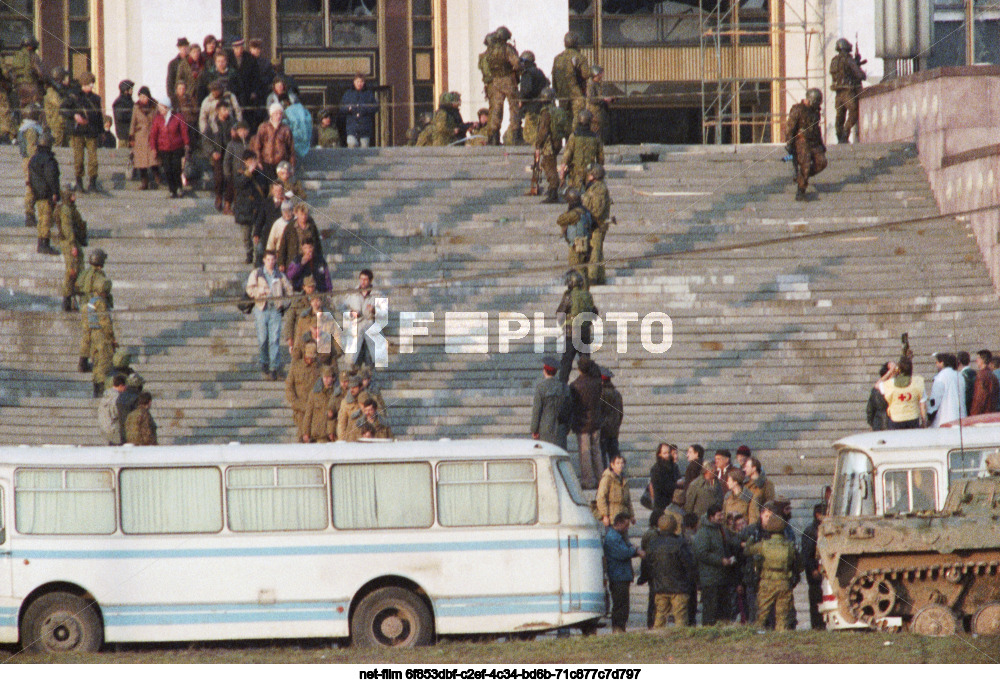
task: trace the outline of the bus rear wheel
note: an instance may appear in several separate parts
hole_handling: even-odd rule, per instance
[[[23,623],[22,644],[24,648],[38,652],[52,653],[63,652],[97,652],[103,643],[103,629],[99,618],[91,603],[83,598],[67,593],[56,592],[43,595],[33,602],[25,612]]]
[[[351,622],[351,641],[354,646],[365,647],[411,647],[431,644],[433,627],[431,614],[426,604],[416,595],[408,590],[396,587],[389,587],[376,590],[364,597],[356,609]]]

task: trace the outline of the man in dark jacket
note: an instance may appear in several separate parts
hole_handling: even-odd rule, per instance
[[[341,103],[341,110],[345,117],[345,129],[347,146],[352,148],[359,147],[366,148],[370,146],[374,131],[374,118],[378,108],[377,102],[373,92],[365,89],[365,77],[359,73],[353,78],[353,88],[344,93]]]
[[[636,556],[645,557],[645,552],[631,545],[627,537],[630,520],[627,513],[620,513],[614,518],[612,526],[606,533],[603,544],[612,601],[611,620],[613,632],[625,632],[629,614],[629,588],[633,578],[631,559]]]
[[[175,90],[175,86],[178,75],[178,71],[182,63],[186,62],[190,43],[186,37],[181,37],[177,39],[176,46],[179,54],[168,62],[166,81],[166,91],[168,98]]]
[[[127,147],[132,114],[135,103],[132,96],[134,85],[133,81],[125,79],[119,83],[120,96],[112,103],[112,109],[116,136],[118,141],[118,147]]]
[[[721,483],[715,478],[714,470],[705,467],[702,471],[702,477],[690,483],[685,492],[685,510],[696,514],[700,516],[706,514],[711,507],[722,505],[725,492]]]
[[[38,136],[36,153],[31,157],[28,166],[28,183],[35,200],[34,207],[37,218],[37,231],[38,239],[36,253],[59,256],[59,252],[50,246],[50,235],[53,222],[53,209],[60,200],[59,169],[58,164],[51,150],[53,140],[51,132],[46,129]]]
[[[244,168],[234,175],[234,198],[233,207],[234,221],[242,228],[245,254],[247,264],[254,263],[255,251],[259,249],[263,251],[260,235],[254,234],[254,226],[258,225],[258,217],[264,197],[263,183],[267,181],[260,172],[260,164],[256,154],[250,150],[246,150],[243,155]]]
[[[724,527],[724,514],[720,505],[714,503],[708,509],[693,539],[694,552],[697,563],[702,606],[702,626],[713,626],[719,618],[725,616],[728,599],[725,589],[729,582],[728,568],[734,566],[736,559]]]
[[[615,455],[620,454],[619,445],[619,433],[623,415],[623,402],[621,394],[617,390],[611,380],[615,376],[611,370],[602,366],[598,369],[602,380],[600,431],[600,446],[603,462],[605,467]]]
[[[567,427],[571,402],[569,387],[555,377],[558,363],[553,357],[545,357],[543,361],[543,378],[536,386],[533,405],[531,428],[532,438],[552,443],[564,449],[567,445]]]
[[[663,514],[657,524],[659,533],[651,540],[647,552],[647,559],[651,579],[650,590],[653,594],[656,607],[653,628],[661,628],[666,626],[668,614],[673,614],[675,626],[683,626],[687,624],[688,614],[688,594],[692,586],[696,584],[696,567],[692,551],[686,539],[679,534],[680,528],[674,515]]]
[[[538,118],[545,103],[540,99],[542,91],[550,85],[549,80],[535,62],[535,57],[533,52],[526,50],[520,56],[521,67],[520,80],[518,84],[518,92],[521,103],[522,117],[522,133],[524,140],[527,144],[534,144],[538,125]]]
[[[825,622],[819,611],[819,605],[822,600],[822,577],[816,550],[818,533],[818,529],[826,514],[826,505],[821,503],[815,505],[813,509],[813,521],[803,532],[801,540],[801,556],[807,581],[811,629],[816,630],[825,630]]]
[[[882,393],[877,387],[872,387],[866,408],[866,420],[873,431],[882,431],[888,429],[888,416],[887,411],[888,405]],[[888,364],[883,364],[879,372],[878,378],[884,376],[888,371]]]
[[[302,291],[303,282],[305,277],[313,276],[316,286],[316,292],[329,292],[332,288],[332,280],[328,265],[321,255],[316,254],[316,245],[312,239],[305,239],[300,246],[300,254],[289,263],[286,270],[286,274],[296,292]]]
[[[92,73],[86,72],[79,77],[81,89],[76,95],[71,105],[73,119],[69,129],[70,144],[73,151],[76,184],[80,191],[97,191],[98,160],[97,155],[98,141],[103,131],[104,115],[100,97],[92,91],[96,79]],[[87,157],[86,168],[88,183],[85,187],[83,181],[85,150]]]
[[[261,89],[259,67],[259,63],[256,57],[246,51],[243,38],[237,38],[232,43],[232,49],[229,60],[234,72],[235,79],[233,92],[251,125],[262,122],[265,118],[263,106],[264,102],[260,99]]]
[[[571,414],[571,427],[578,439],[581,475],[581,483],[584,489],[597,488],[598,477],[603,470],[600,449],[600,403],[602,386],[600,376],[589,356],[582,356],[578,360],[579,375],[570,386],[572,403]]]
[[[1000,384],[990,368],[990,362],[993,354],[986,348],[978,351],[975,359],[977,370],[972,399],[968,412],[970,416],[990,413],[1000,411]]]

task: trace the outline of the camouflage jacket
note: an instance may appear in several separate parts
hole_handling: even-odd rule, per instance
[[[830,69],[830,74],[832,78],[832,88],[836,91],[851,91],[860,90],[862,82],[866,77],[865,73],[849,53],[840,52],[831,60]]]
[[[586,84],[590,69],[588,62],[585,56],[576,49],[572,48],[562,51],[554,60],[552,71],[552,81],[557,97],[561,99],[584,96]]]
[[[75,205],[64,201],[57,208],[55,215],[55,222],[58,228],[61,246],[64,250],[87,245],[87,225]]]
[[[151,415],[147,406],[137,406],[128,416],[125,423],[126,435],[126,442],[132,444],[139,446],[157,445],[157,429],[156,424]]]
[[[595,225],[595,229],[599,230],[606,229],[610,216],[610,209],[612,202],[607,186],[603,180],[595,180],[588,184],[582,198],[583,205],[592,215]]]
[[[825,149],[822,137],[819,110],[809,107],[804,101],[794,105],[789,113],[785,128],[785,139],[791,141],[800,135],[811,148]]]
[[[604,163],[603,142],[588,129],[578,127],[567,142],[563,158],[563,164],[573,173],[582,174],[589,164],[596,162],[602,164]]]

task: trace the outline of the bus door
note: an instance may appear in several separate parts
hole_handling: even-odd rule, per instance
[[[581,598],[582,580],[580,545],[580,535],[569,533],[560,533],[561,590],[560,607],[561,612],[576,612],[582,609]]]
[[[9,484],[5,479],[0,479],[0,596],[10,596],[12,591],[11,539],[7,523],[11,516],[7,514],[6,505],[10,488]]]

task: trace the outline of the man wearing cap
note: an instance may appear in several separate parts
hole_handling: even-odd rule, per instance
[[[34,202],[34,212],[37,217],[37,231],[38,239],[36,253],[50,255],[59,255],[58,251],[50,246],[50,236],[53,219],[53,208],[60,199],[59,172],[58,164],[51,150],[52,136],[48,130],[43,130],[37,139],[36,149],[27,166],[28,174],[28,186]]]
[[[542,362],[543,379],[536,385],[532,413],[531,430],[532,438],[554,444],[564,449],[567,447],[567,435],[571,404],[569,387],[563,382],[556,378],[559,362],[553,356],[546,356]]]
[[[338,410],[337,423],[337,439],[341,441],[356,441],[360,435],[360,429],[357,423],[363,416],[362,403],[369,398],[363,391],[362,380],[360,376],[355,375],[349,379],[349,391],[344,397]]]
[[[647,550],[647,558],[651,579],[649,588],[653,594],[656,607],[653,628],[664,628],[667,624],[667,616],[673,615],[675,626],[682,627],[688,623],[688,594],[697,581],[695,560],[689,543],[680,532],[680,524],[673,514],[662,514],[657,524],[658,533],[651,541]]]
[[[622,397],[612,382],[614,374],[611,370],[603,366],[599,366],[602,383],[600,406],[601,453],[603,461],[607,463],[616,455],[620,454],[619,445],[619,433],[623,415],[623,402]]]
[[[76,189],[74,184],[67,184],[62,194],[62,201],[55,211],[55,219],[65,266],[65,273],[62,291],[63,301],[63,311],[68,312],[79,309],[74,299],[76,279],[83,270],[83,247],[87,245],[87,223],[82,218],[76,206]]]
[[[336,367],[326,366],[321,369],[321,377],[314,385],[308,397],[303,417],[302,432],[302,442],[324,443],[336,440],[336,423],[329,409],[329,403],[336,391]]]
[[[775,629],[779,631],[788,630],[790,615],[794,613],[793,588],[798,583],[801,572],[801,559],[795,545],[787,539],[783,533],[786,525],[785,519],[776,514],[769,514],[761,523],[766,536],[766,540],[746,546],[745,553],[748,559],[760,557],[760,580],[757,593],[756,627],[763,630],[772,605],[775,610]]]
[[[112,109],[118,148],[128,147],[129,135],[133,111],[135,103],[132,96],[132,92],[135,85],[133,81],[126,79],[119,82],[119,95],[112,104]]]
[[[251,122],[262,120],[261,108],[264,102],[260,97],[261,88],[259,66],[258,59],[246,51],[245,41],[241,38],[237,38],[230,43],[232,48],[230,62],[235,72],[235,94],[242,108],[248,109],[249,114],[252,110]]]
[[[80,76],[80,89],[71,102],[72,118],[69,137],[74,159],[74,172],[78,188],[82,191],[96,191],[98,169],[97,144],[103,130],[103,111],[100,97],[92,91],[96,79],[92,73],[86,72]],[[87,175],[87,186],[83,186],[84,162],[85,149],[87,157],[86,171]]]
[[[53,147],[65,147],[67,119],[69,115],[69,103],[73,100],[74,93],[79,87],[78,83],[72,86],[69,72],[61,66],[53,69],[43,100],[46,122],[53,135],[54,140]]]
[[[178,51],[178,55],[168,62],[166,81],[166,92],[168,95],[175,92],[175,86],[178,79],[178,73],[180,69],[185,68],[190,69],[187,59],[189,48],[189,40],[185,37],[181,37],[177,39],[176,47]]]
[[[278,376],[280,339],[282,317],[286,304],[281,301],[272,301],[271,298],[290,297],[293,292],[288,278],[276,268],[276,255],[272,252],[265,252],[263,266],[250,272],[246,284],[247,295],[256,301],[254,311],[261,368],[265,379],[276,380]]]
[[[293,346],[300,337],[302,333],[308,329],[308,324],[303,323],[300,330],[300,320],[304,315],[308,317],[311,306],[310,299],[316,290],[315,279],[311,276],[306,276],[302,282],[302,291],[300,295],[293,299],[284,315],[282,326],[282,339],[291,352]]]
[[[138,399],[144,389],[144,380],[142,376],[135,372],[130,372],[126,377],[126,385],[124,390],[118,397],[117,409],[121,439],[121,443],[124,443],[126,439],[126,423],[128,415],[135,409],[138,403]]]
[[[258,156],[262,164],[264,174],[269,178],[277,177],[276,168],[281,161],[288,161],[294,166],[296,162],[296,154],[291,129],[283,121],[284,111],[280,104],[274,103],[268,109],[268,120],[259,125],[256,135],[251,139],[250,147]]]
[[[370,367],[364,366],[357,372],[362,379],[362,390],[372,399],[376,402],[379,415],[383,418],[387,418],[387,410],[385,402],[377,385],[373,382],[374,376],[374,372]]]
[[[303,418],[307,407],[309,395],[319,378],[319,368],[316,362],[317,356],[317,350],[314,342],[305,345],[301,361],[294,361],[291,366],[286,379],[286,399],[293,412],[293,417],[297,432],[296,441],[302,441],[305,434]]]
[[[223,79],[215,79],[210,82],[208,87],[209,93],[200,101],[199,116],[199,129],[203,134],[207,134],[212,118],[217,116],[219,103],[225,103],[229,106],[230,118],[233,123],[242,120],[242,110],[235,96],[226,90],[226,84]],[[224,151],[225,144],[221,147]]]

